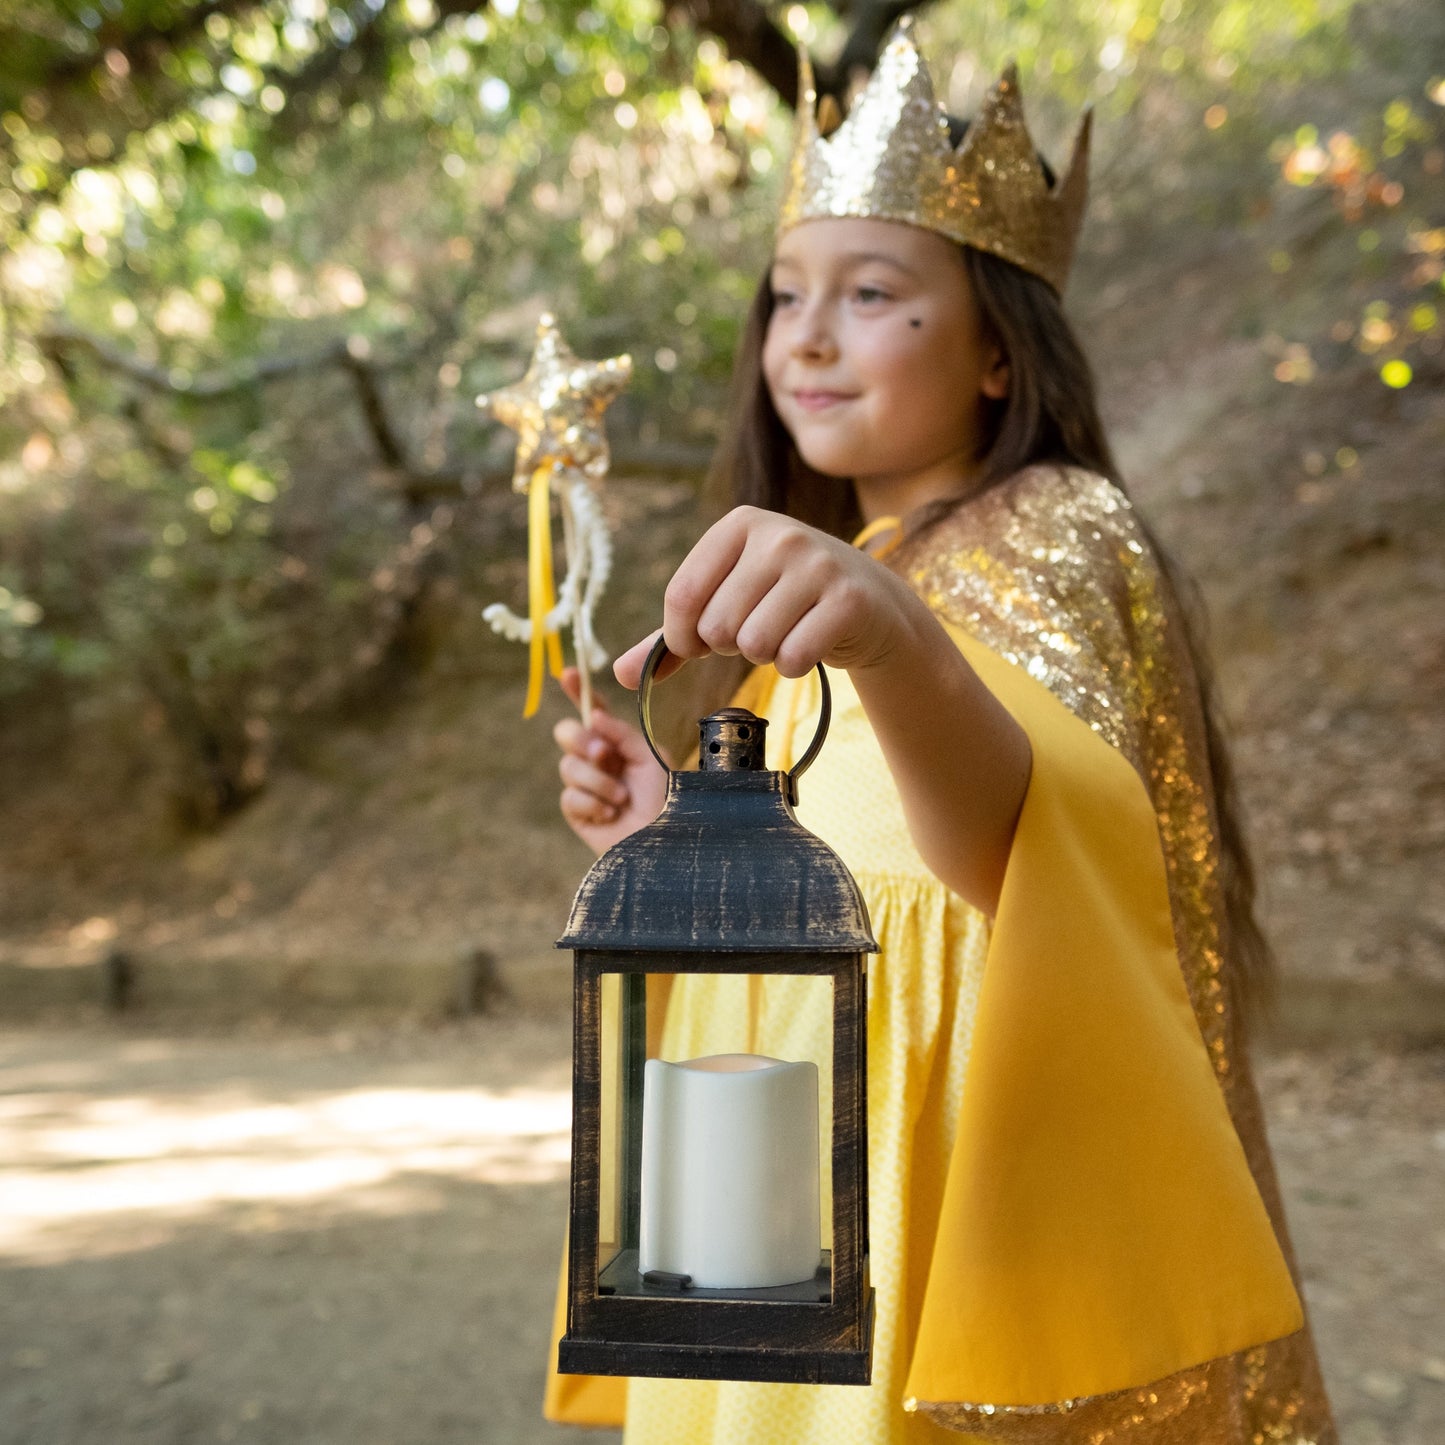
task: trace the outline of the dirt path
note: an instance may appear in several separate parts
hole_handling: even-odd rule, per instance
[[[614,1440],[612,1434],[551,1429],[536,1416],[542,1357],[566,1197],[567,1023],[517,1012],[506,1018],[450,1029],[179,1037],[95,1029],[0,1033],[0,1445],[166,1445],[205,1441],[273,1442],[277,1445],[517,1445]],[[1272,1057],[1262,1071],[1308,1291],[1347,1445],[1437,1445],[1445,1434],[1445,1055],[1355,1050]]]
[[[536,1410],[565,1210],[569,1079],[566,1023],[522,1018],[469,1030],[231,1039],[127,1036],[115,1033],[22,1033],[0,1037],[0,1300],[0,1440],[6,1445],[160,1445],[227,1440],[295,1445],[472,1445],[614,1438],[544,1426]]]

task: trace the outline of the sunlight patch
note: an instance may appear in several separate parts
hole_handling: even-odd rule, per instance
[[[443,1181],[505,1185],[550,1183],[566,1176],[570,1147],[570,1094],[564,1090],[514,1090],[388,1088],[350,1090],[281,1103],[261,1103],[237,1090],[178,1103],[139,1096],[93,1099],[37,1094],[11,1096],[0,1110],[0,1197],[0,1255],[31,1263],[120,1252],[156,1244],[156,1228],[211,1218],[231,1227],[236,1210],[267,1204],[349,1213],[385,1213],[437,1207]]]

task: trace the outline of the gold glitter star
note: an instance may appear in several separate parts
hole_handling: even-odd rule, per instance
[[[538,323],[536,347],[527,373],[519,383],[477,397],[477,406],[519,434],[513,484],[518,492],[526,492],[536,470],[549,465],[553,474],[575,469],[595,481],[607,473],[610,455],[602,418],[606,408],[623,390],[631,377],[632,361],[628,354],[601,361],[580,361],[565,343],[551,314],[543,314]]]

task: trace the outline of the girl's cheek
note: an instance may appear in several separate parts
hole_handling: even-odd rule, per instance
[[[786,349],[783,344],[781,334],[774,325],[770,325],[765,337],[761,355],[761,363],[764,380],[771,397],[775,391],[775,379],[778,375],[781,363],[786,354]]]
[[[936,350],[936,339],[929,326],[928,320],[916,312],[902,312],[878,328],[873,339],[872,351],[879,363],[891,366],[915,364]]]
[[[938,327],[925,305],[915,301],[911,304],[906,302],[899,304],[888,319],[888,331],[898,345],[917,348],[922,343],[935,340]]]
[[[764,389],[774,413],[779,415],[781,421],[781,408],[779,404],[779,398],[777,390],[772,381],[765,373],[764,378]]]

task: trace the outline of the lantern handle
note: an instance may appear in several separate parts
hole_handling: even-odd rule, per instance
[[[640,725],[648,746],[660,766],[670,775],[672,771],[664,759],[654,739],[650,715],[651,696],[657,670],[668,651],[664,636],[660,633],[649,653],[644,666],[638,690],[638,706]],[[816,665],[821,687],[820,713],[817,731],[801,758],[787,774],[789,801],[797,805],[797,781],[815,760],[823,745],[831,720],[831,689],[825,668],[821,661]]]

